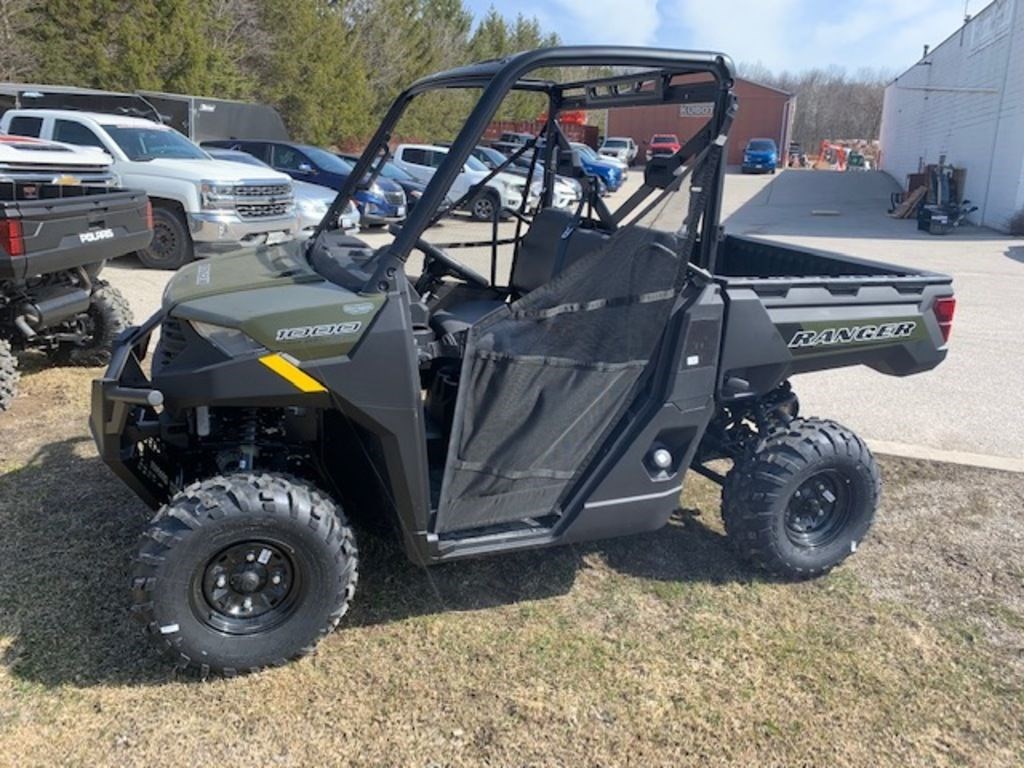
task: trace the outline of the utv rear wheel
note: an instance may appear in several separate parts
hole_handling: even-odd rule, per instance
[[[734,466],[727,476],[722,493],[722,514],[728,536],[741,556],[759,568],[787,578],[807,578],[825,573],[854,552],[872,524],[880,493],[879,471],[871,452],[860,438],[839,424],[827,420],[798,418],[768,434],[751,454]]]
[[[139,261],[146,267],[153,269],[176,270],[194,259],[193,243],[183,216],[181,212],[170,207],[153,205],[153,235],[150,243],[145,249],[138,252]]]
[[[189,486],[162,508],[144,534],[133,573],[133,611],[159,649],[177,666],[201,677],[212,675],[230,676],[282,664],[311,652],[318,641],[338,624],[348,608],[356,585],[358,556],[353,534],[338,506],[312,486],[292,478],[271,474],[237,474],[215,477]]]
[[[13,353],[10,343],[4,339],[0,339],[0,412],[7,411],[11,406],[16,395],[19,377],[17,357]]]
[[[133,317],[129,304],[120,291],[106,283],[101,283],[93,292],[89,309],[82,320],[84,335],[81,344],[63,343],[54,350],[52,357],[57,364],[68,365],[89,366],[104,365],[109,362],[113,343],[119,334],[132,324]]]

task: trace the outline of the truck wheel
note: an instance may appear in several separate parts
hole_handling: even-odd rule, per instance
[[[19,377],[17,357],[13,353],[10,343],[4,339],[0,339],[0,413],[9,410],[16,395]]]
[[[133,314],[127,301],[117,288],[101,282],[92,294],[90,306],[84,319],[86,336],[82,344],[63,343],[55,349],[52,355],[54,362],[63,365],[90,366],[106,365],[110,359],[112,345],[118,335],[133,323]]]
[[[823,574],[854,552],[873,522],[880,492],[879,470],[871,453],[860,437],[833,421],[798,417],[783,429],[770,432],[750,455],[735,464],[727,476],[722,492],[722,516],[728,536],[741,556],[763,570],[788,578],[807,578]]]
[[[494,190],[483,190],[475,196],[470,205],[470,211],[473,218],[478,221],[492,221],[497,211],[500,211],[501,205],[501,201],[499,196]]]
[[[287,476],[271,474],[233,474],[196,482],[180,492],[158,512],[142,539],[132,578],[133,615],[142,622],[154,643],[177,667],[203,677],[254,671],[308,654],[319,640],[337,625],[348,608],[356,586],[358,555],[353,535],[340,508],[311,485]]]
[[[163,206],[153,206],[153,237],[147,248],[138,252],[139,260],[145,267],[153,269],[176,270],[194,259],[193,243],[182,215],[173,209]]]

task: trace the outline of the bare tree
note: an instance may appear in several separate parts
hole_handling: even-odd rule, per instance
[[[792,137],[806,148],[814,147],[824,139],[856,139],[873,140],[878,138],[885,85],[892,79],[893,73],[883,69],[861,68],[852,77],[842,67],[815,68],[796,73],[786,71],[776,74],[760,62],[750,64],[739,64],[739,73],[742,77],[787,91],[796,95],[797,101]]]
[[[33,60],[29,40],[24,33],[32,25],[32,10],[35,4],[30,0],[0,0],[0,80],[23,80],[32,70]]]

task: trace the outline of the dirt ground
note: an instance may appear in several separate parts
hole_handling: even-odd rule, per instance
[[[738,564],[723,540],[715,486],[692,476],[674,522],[660,532],[627,539],[418,570],[388,541],[360,530],[361,582],[352,613],[312,658],[272,671],[232,681],[192,682],[178,678],[157,660],[128,614],[127,568],[148,511],[100,464],[86,430],[90,370],[41,370],[28,361],[23,393],[0,427],[0,766],[325,765],[392,766],[1020,766],[1024,761],[1024,476],[885,458],[885,496],[874,533],[847,564],[821,580],[797,584],[766,581]]]

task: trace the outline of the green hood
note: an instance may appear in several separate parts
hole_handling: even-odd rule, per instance
[[[163,306],[167,310],[180,303],[214,295],[281,286],[295,283],[322,280],[309,266],[300,250],[302,244],[291,242],[283,245],[254,248],[246,248],[190,263],[175,273],[166,286],[163,296]]]
[[[309,266],[297,242],[284,245],[248,249],[192,263],[178,271],[168,284],[163,297],[164,308],[175,318],[240,330],[268,350],[287,354],[299,360],[310,360],[348,354],[367,331],[386,300],[384,295],[363,295],[327,281]]]

